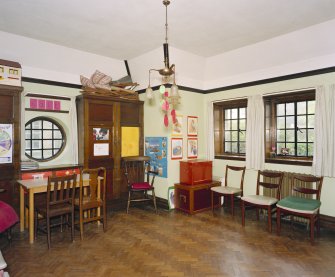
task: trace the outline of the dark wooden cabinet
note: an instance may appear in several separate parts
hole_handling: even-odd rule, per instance
[[[216,181],[211,181],[203,184],[193,185],[193,186],[182,184],[174,184],[175,190],[175,209],[192,214],[206,210],[211,209],[211,187],[220,186],[222,182]],[[214,206],[217,207],[220,205],[220,198],[216,193],[214,196]]]
[[[4,156],[8,155],[8,151],[2,148],[0,168],[0,188],[3,192],[0,193],[0,200],[4,201],[12,205],[18,209],[19,199],[18,189],[15,181],[19,179],[20,169],[20,143],[20,127],[21,97],[22,87],[4,85],[0,85],[0,124],[11,126],[12,130],[12,136],[11,147],[10,149],[12,157],[11,161],[7,163],[3,158]]]
[[[127,186],[123,179],[121,172],[121,143],[122,139],[121,130],[122,127],[139,127],[139,155],[143,155],[143,101],[123,99],[111,96],[104,96],[96,94],[83,94],[77,97],[78,127],[79,151],[79,163],[88,168],[105,167],[107,171],[107,199],[112,199],[119,198],[123,192],[127,192]],[[98,139],[93,131],[103,129],[108,131],[108,137]]]

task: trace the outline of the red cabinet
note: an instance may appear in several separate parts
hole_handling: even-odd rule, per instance
[[[216,181],[212,181],[203,184],[193,185],[193,186],[182,184],[175,184],[175,208],[182,211],[192,214],[206,210],[211,209],[211,187],[220,186],[222,182]],[[214,194],[214,206],[217,207],[220,205],[220,198],[218,194]]]
[[[187,161],[180,161],[180,183],[187,185],[195,185],[200,184],[207,183],[212,181],[212,161],[204,160],[191,160]]]

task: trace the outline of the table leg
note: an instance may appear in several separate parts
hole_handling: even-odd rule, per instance
[[[30,188],[29,193],[29,241],[31,244],[34,243],[34,194],[32,190]]]
[[[20,186],[20,231],[22,232],[24,231],[25,215],[24,198],[24,190],[22,186]]]

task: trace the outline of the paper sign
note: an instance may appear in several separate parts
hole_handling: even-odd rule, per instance
[[[94,145],[94,149],[93,153],[95,153],[92,155],[97,156],[108,156],[109,154],[109,143],[95,143]]]

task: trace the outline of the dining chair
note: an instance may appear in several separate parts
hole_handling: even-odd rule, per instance
[[[243,196],[243,186],[246,167],[242,167],[232,166],[226,165],[225,176],[225,182],[224,186],[220,186],[212,187],[211,190],[211,203],[213,213],[214,211],[214,194],[225,197],[224,198],[224,206],[227,201],[226,200],[230,199],[231,209],[231,213],[233,217],[234,215],[234,198],[238,196]],[[230,179],[229,177],[228,179],[228,175],[232,176],[232,172],[235,172],[240,173],[239,180],[239,185],[237,181],[235,182],[240,186],[238,187],[232,186],[228,186],[228,183]]]
[[[75,198],[74,204],[75,210],[79,211],[80,236],[82,241],[84,234],[84,223],[96,221],[102,222],[103,226],[103,230],[105,233],[107,226],[106,191],[106,169],[103,167],[92,169],[83,169],[81,173],[79,192],[79,198]],[[86,174],[89,180],[89,186],[83,186],[83,179]]]
[[[241,206],[242,222],[242,226],[245,226],[245,212],[246,208],[256,208],[257,221],[259,218],[259,210],[262,209],[267,211],[268,221],[268,230],[271,234],[272,230],[272,215],[275,211],[276,205],[280,198],[280,193],[283,177],[284,176],[282,172],[277,172],[263,171],[259,170],[258,173],[256,191],[256,195],[249,195],[241,197]],[[261,194],[261,187],[267,189],[275,190],[276,197],[265,196]]]
[[[124,173],[126,180],[128,188],[127,214],[129,211],[130,203],[132,202],[153,201],[154,208],[157,214],[157,208],[155,194],[154,184],[155,176],[159,174],[150,168],[150,156],[132,156],[123,158],[124,169]],[[152,195],[150,198],[147,193],[151,191]]]
[[[297,175],[293,175],[292,178],[293,195],[284,198],[277,203],[277,234],[280,235],[281,227],[281,215],[291,215],[305,218],[309,220],[310,226],[310,238],[311,242],[314,242],[314,234],[315,222],[317,225],[317,232],[319,236],[320,230],[320,219],[319,214],[321,203],[320,198],[323,180],[323,177]]]
[[[66,223],[67,225],[71,227],[71,240],[74,241],[74,201],[75,191],[77,179],[77,175],[76,174],[72,175],[68,175],[59,177],[53,177],[49,176],[48,179],[46,199],[45,205],[38,206],[35,210],[35,237],[36,239],[38,226],[41,217],[46,220],[46,227],[48,247],[50,250],[51,244],[51,227],[62,225]],[[57,218],[56,217],[61,219],[59,223],[51,225],[51,219]],[[66,222],[63,222],[63,216],[67,218]],[[69,222],[69,215],[71,215],[71,225]]]

